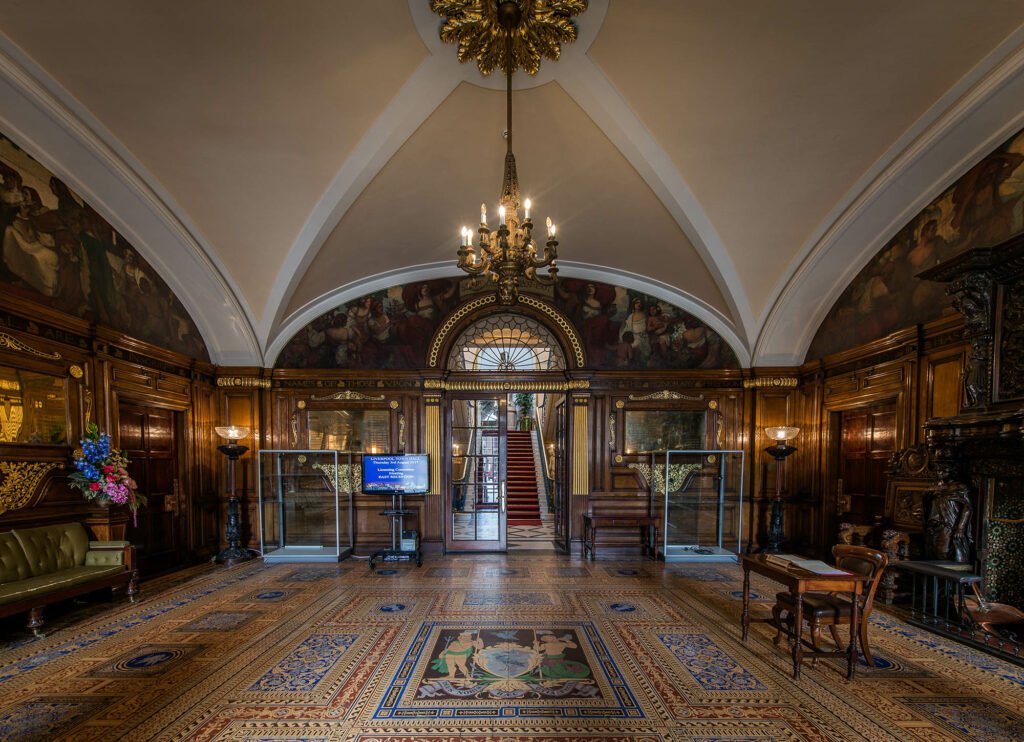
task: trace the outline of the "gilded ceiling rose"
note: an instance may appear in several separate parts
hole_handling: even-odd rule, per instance
[[[538,73],[542,56],[554,61],[560,58],[561,44],[574,42],[577,37],[577,29],[571,18],[587,9],[589,0],[517,0],[521,17],[512,29],[511,66],[507,58],[506,31],[499,13],[499,3],[494,0],[431,0],[432,11],[446,18],[439,35],[445,43],[458,43],[458,58],[460,62],[475,60],[481,73],[486,76],[495,70],[522,69],[531,76]]]

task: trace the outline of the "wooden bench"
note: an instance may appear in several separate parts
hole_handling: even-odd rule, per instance
[[[595,559],[597,536],[598,528],[615,528],[632,527],[640,530],[642,554],[649,554],[652,558],[656,558],[658,538],[658,520],[655,516],[629,515],[625,514],[603,515],[583,514],[582,546],[585,558],[589,550],[590,560]],[[624,545],[631,542],[613,542],[604,545]]]

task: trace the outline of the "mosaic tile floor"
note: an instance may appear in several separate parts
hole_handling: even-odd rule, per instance
[[[907,626],[889,615],[878,614],[871,633],[878,663],[848,683],[841,662],[808,663],[799,682],[791,680],[789,656],[772,645],[770,628],[756,623],[746,646],[739,641],[740,571],[734,565],[684,566],[642,561],[584,561],[540,555],[431,558],[420,569],[405,564],[369,572],[365,562],[347,561],[335,566],[247,563],[233,568],[199,569],[182,578],[144,585],[144,599],[134,606],[119,602],[71,624],[57,619],[51,636],[38,641],[9,636],[0,653],[0,740],[355,740],[366,742],[485,740],[732,740],[1007,740],[1024,738],[1024,670]],[[765,616],[775,586],[754,578],[754,612]]]

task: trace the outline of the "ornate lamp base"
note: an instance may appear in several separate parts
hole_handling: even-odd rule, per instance
[[[237,497],[231,496],[228,502],[228,509],[226,531],[226,540],[228,544],[226,548],[222,550],[212,560],[217,563],[222,563],[228,566],[241,562],[251,560],[253,556],[253,552],[246,548],[239,545],[241,531]]]
[[[781,500],[777,498],[772,501],[769,526],[767,536],[767,544],[762,550],[763,553],[779,553],[783,536],[783,528]]]

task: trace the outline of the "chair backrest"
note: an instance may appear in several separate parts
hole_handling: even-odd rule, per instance
[[[865,620],[871,611],[876,590],[881,581],[881,577],[888,564],[888,556],[883,552],[867,547],[842,544],[838,544],[833,547],[833,555],[838,568],[870,577],[870,581],[865,585],[866,589],[863,598],[862,616]]]

